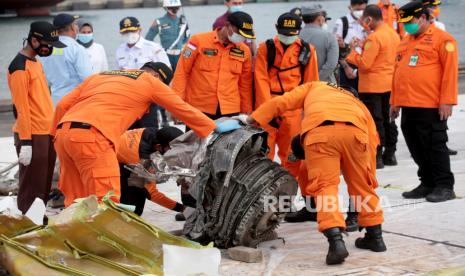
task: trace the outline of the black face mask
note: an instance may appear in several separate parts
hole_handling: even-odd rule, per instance
[[[41,57],[46,57],[51,55],[53,51],[53,46],[46,44],[44,44],[40,43],[38,47],[32,49],[36,52],[37,56],[38,55]],[[32,44],[31,40],[32,40],[30,37],[29,42],[32,48]]]

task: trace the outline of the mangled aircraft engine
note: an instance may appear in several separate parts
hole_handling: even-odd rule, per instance
[[[296,180],[282,167],[266,157],[266,134],[260,129],[249,127],[244,127],[230,133],[212,136],[209,142],[201,142],[191,131],[171,143],[171,150],[164,155],[153,158],[156,167],[162,174],[174,168],[193,168],[196,177],[191,178],[189,192],[197,200],[196,211],[187,220],[184,226],[183,233],[188,237],[202,243],[214,242],[216,246],[225,248],[240,245],[253,247],[262,241],[272,239],[280,220],[280,214],[272,211],[277,209],[264,207],[277,207],[277,197],[284,195],[294,195],[297,190]],[[196,145],[191,148],[185,145]],[[160,162],[161,157],[165,162]]]

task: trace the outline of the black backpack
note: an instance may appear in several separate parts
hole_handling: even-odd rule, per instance
[[[307,42],[302,41],[302,46],[300,50],[299,57],[299,64],[286,68],[280,68],[274,64],[276,56],[276,47],[273,39],[266,40],[267,53],[267,57],[268,71],[272,68],[274,68],[278,70],[277,78],[280,85],[281,91],[271,91],[272,94],[281,95],[285,92],[281,81],[279,73],[282,72],[294,69],[295,68],[300,67],[301,76],[301,80],[300,84],[303,84],[304,77],[305,67],[309,62],[311,58],[311,51],[310,44],[306,43]]]

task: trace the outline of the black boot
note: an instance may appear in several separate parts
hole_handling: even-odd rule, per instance
[[[390,149],[386,149],[383,154],[382,157],[384,165],[389,166],[395,166],[398,164],[397,161],[395,154],[395,151]]]
[[[383,252],[387,250],[384,242],[382,236],[382,232],[381,225],[374,225],[376,226],[372,226],[366,227],[366,232],[364,237],[362,238],[357,238],[355,242],[355,246],[358,248],[363,249],[368,249],[375,252]]]
[[[376,169],[380,169],[384,168],[384,164],[382,154],[382,148],[380,145],[377,150],[376,161]]]
[[[334,227],[336,228],[329,228],[323,232],[327,239],[329,243],[329,248],[328,253],[326,257],[326,264],[328,265],[341,264],[349,254],[345,246],[342,236],[340,228]]]
[[[430,202],[443,202],[449,200],[455,199],[456,196],[453,190],[453,189],[438,187],[436,187],[431,193],[426,196],[426,200]]]
[[[347,216],[345,220],[346,226],[346,232],[353,232],[357,231],[359,227],[358,220],[358,213],[356,212],[347,212]]]
[[[411,191],[402,193],[402,196],[407,199],[418,199],[426,197],[429,194],[433,191],[433,188],[420,184],[419,186],[412,190]]]
[[[286,222],[293,223],[309,221],[317,221],[317,212],[311,212],[307,210],[307,207],[303,207],[301,210],[291,213],[286,214],[284,219]]]

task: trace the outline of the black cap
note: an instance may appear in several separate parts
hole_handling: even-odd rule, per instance
[[[120,33],[126,32],[129,31],[135,31],[140,30],[140,23],[138,19],[134,17],[124,17],[120,22]]]
[[[61,14],[56,15],[53,20],[53,24],[55,27],[59,29],[67,26],[74,22],[75,20],[79,18],[79,16],[65,13],[61,13]]]
[[[58,33],[56,29],[51,23],[44,21],[36,21],[31,23],[29,35],[46,42],[52,45],[53,47],[62,48],[66,47],[66,45],[60,41],[59,40]]]
[[[423,7],[424,9],[422,2],[418,1],[412,1],[399,8],[399,18],[398,22],[401,23],[405,23],[409,22],[415,17],[419,17],[423,12]]]
[[[441,1],[439,0],[422,0],[423,7],[424,6],[430,7],[434,6],[438,6],[441,5]]]
[[[165,63],[159,62],[147,62],[140,68],[142,69],[145,67],[149,68],[153,70],[158,73],[163,83],[167,85],[169,85],[173,77],[173,72]]]
[[[278,33],[284,35],[298,35],[300,31],[302,22],[302,19],[298,16],[294,14],[288,12],[283,14],[278,18],[276,26]]]
[[[168,145],[171,141],[185,133],[176,127],[168,126],[169,127],[164,127],[158,130],[156,134],[156,143],[163,145]]]
[[[240,36],[241,35],[247,38],[254,39],[255,35],[253,29],[253,21],[252,17],[248,14],[244,12],[240,11],[232,13],[230,13],[227,18],[228,23],[229,22],[234,26],[238,28]]]

